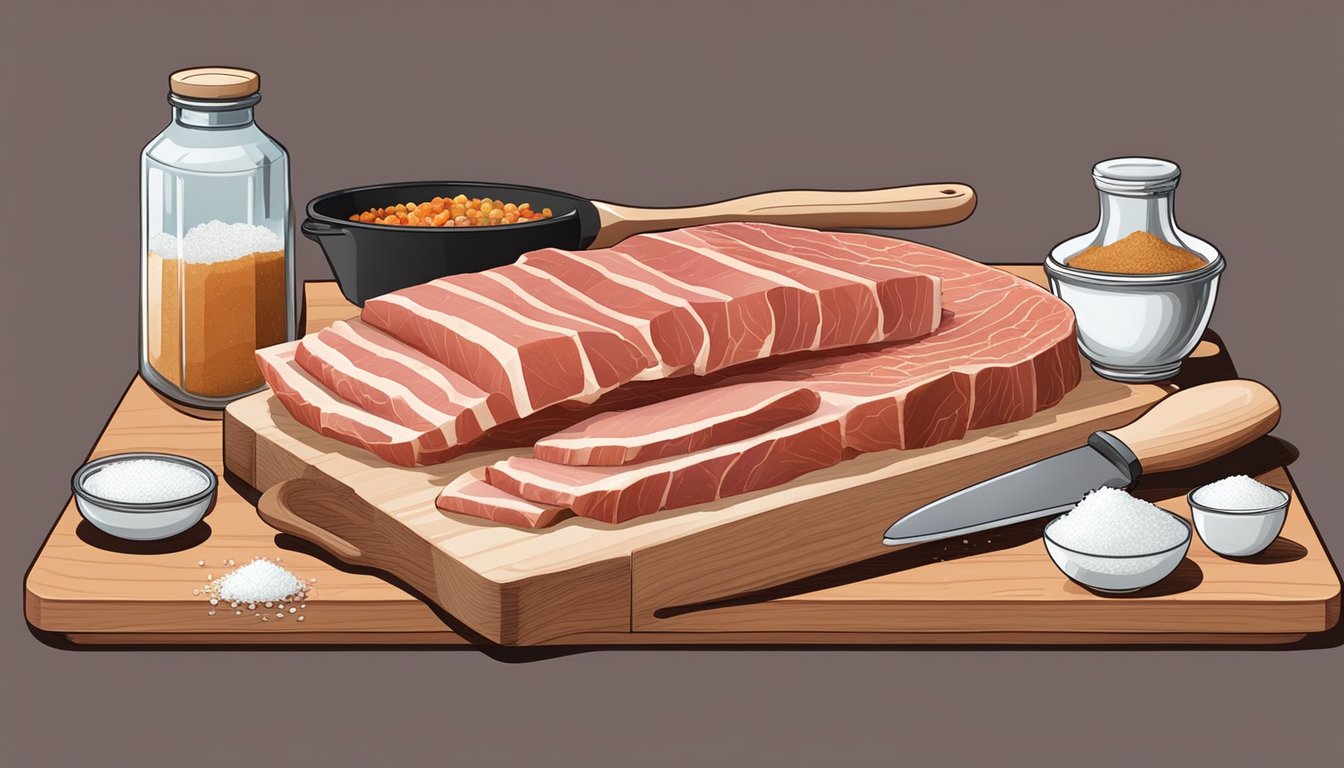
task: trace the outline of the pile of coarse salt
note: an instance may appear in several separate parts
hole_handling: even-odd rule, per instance
[[[272,620],[270,611],[276,611],[273,618],[279,620],[305,609],[315,578],[306,582],[278,564],[281,558],[273,560],[257,557],[217,579],[207,574],[208,583],[199,589],[193,590],[193,594],[204,594],[212,607],[207,613],[214,616],[221,602],[234,610],[235,615],[242,616],[245,609],[264,622]],[[234,566],[235,560],[226,560],[225,565]],[[298,622],[304,621],[304,616],[300,614],[295,617]],[[206,563],[202,560],[197,563],[203,567]]]
[[[1082,553],[1106,556],[1131,556],[1158,553],[1179,545],[1188,536],[1188,529],[1167,512],[1122,490],[1104,487],[1088,494],[1068,513],[1057,519],[1049,528],[1050,537],[1062,546]]]
[[[157,459],[130,459],[106,464],[83,479],[82,486],[87,493],[105,500],[124,503],[157,503],[185,499],[204,491],[209,485],[209,481],[200,471],[176,462]]]
[[[180,246],[177,238],[167,233],[158,233],[150,237],[147,249],[164,258],[183,258],[190,263],[210,263],[231,261],[257,253],[282,251],[285,243],[281,237],[266,227],[241,223],[227,224],[217,219],[191,228],[182,238]]]
[[[1272,509],[1284,504],[1284,498],[1278,490],[1263,484],[1245,475],[1234,475],[1204,486],[1196,491],[1192,497],[1195,502],[1205,507],[1218,510],[1255,511]]]

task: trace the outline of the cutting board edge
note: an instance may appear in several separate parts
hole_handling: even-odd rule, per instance
[[[805,499],[771,511],[770,516],[759,515],[693,533],[689,536],[637,549],[632,554],[633,585],[632,626],[644,631],[658,624],[656,613],[668,608],[730,597],[772,585],[748,576],[736,582],[737,592],[714,594],[705,582],[722,579],[722,568],[706,568],[688,573],[686,563],[711,559],[690,556],[703,553],[730,526],[767,526],[773,530],[756,532],[757,539],[778,538],[780,521],[789,509],[797,519],[793,527],[801,536],[806,526],[808,535],[817,535],[815,505],[836,503],[837,493],[821,498]],[[1137,385],[1134,390],[1148,394],[1129,407],[1058,431],[1034,435],[1026,441],[1002,445],[960,456],[939,467],[945,474],[960,475],[959,487],[964,487],[1058,452],[1060,444],[1080,445],[1090,433],[1127,424],[1168,393],[1157,386]],[[856,557],[849,564],[892,551],[881,544],[880,533],[900,516],[894,509],[871,510],[862,525],[849,518],[819,516],[829,526],[821,530],[841,542],[862,534],[872,539],[866,557]],[[870,483],[844,489],[844,494],[874,494],[874,486],[896,485],[898,490],[910,475],[924,470],[918,467],[913,472],[880,478]],[[902,499],[896,506],[912,510],[951,491],[939,488],[933,492]],[[818,572],[802,560],[793,567],[792,578],[802,578]],[[985,456],[998,454],[998,460],[987,464]],[[1011,447],[1014,451],[1010,459],[1002,450]],[[866,551],[855,543],[853,551]],[[967,467],[975,468],[973,472],[961,473]]]

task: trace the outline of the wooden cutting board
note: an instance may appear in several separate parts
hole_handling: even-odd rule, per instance
[[[1194,540],[1187,559],[1170,580],[1128,599],[1104,598],[1086,592],[1064,579],[1047,559],[1035,523],[892,553],[884,548],[875,559],[697,605],[651,610],[637,623],[630,603],[628,624],[615,630],[556,635],[544,645],[826,643],[830,644],[1063,643],[1067,644],[1284,643],[1334,627],[1339,615],[1339,579],[1300,499],[1295,494],[1282,538],[1259,558],[1241,562],[1221,559]],[[26,615],[33,629],[86,644],[414,644],[465,645],[485,641],[455,616],[432,608],[420,599],[421,586],[382,579],[373,569],[345,567],[317,548],[275,532],[257,517],[247,488],[230,475],[212,512],[198,528],[165,543],[132,544],[101,535],[68,503],[24,582]],[[224,559],[259,556],[283,557],[284,565],[318,582],[304,622],[208,614],[209,605],[190,591],[224,569]],[[190,455],[222,472],[220,423],[197,420],[172,410],[136,379],[91,452],[94,457],[130,450],[159,449]],[[1291,461],[1292,453],[1270,439],[1196,475],[1146,478],[1143,495],[1185,515],[1181,497],[1191,484],[1243,470],[1286,488],[1291,480],[1281,465]],[[308,285],[308,330],[356,313],[330,283]],[[1236,375],[1213,336],[1186,365],[1190,384]],[[1012,272],[1040,280],[1039,267],[1012,268]],[[636,547],[629,560],[640,563],[641,549]],[[437,588],[438,575],[423,580]]]
[[[360,450],[317,435],[295,422],[269,393],[238,401],[228,408],[224,425],[226,466],[247,484],[267,492],[259,507],[264,519],[281,529],[314,542],[347,562],[393,573],[484,638],[507,645],[554,642],[568,635],[675,630],[700,626],[704,611],[696,609],[891,553],[881,542],[881,532],[900,514],[987,477],[1079,445],[1091,431],[1125,425],[1172,389],[1100,380],[1088,370],[1081,384],[1060,405],[1017,423],[975,432],[960,440],[920,450],[867,454],[776,488],[614,525],[576,518],[542,531],[524,530],[439,512],[432,503],[439,489],[458,474],[519,451],[477,452],[438,466],[410,469],[392,466]]]

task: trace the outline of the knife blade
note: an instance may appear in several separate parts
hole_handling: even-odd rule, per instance
[[[1280,411],[1276,397],[1261,384],[1247,380],[1232,380],[1197,386],[1169,395],[1132,423],[1116,430],[1094,432],[1083,446],[1025,466],[968,487],[922,507],[894,522],[884,534],[884,545],[898,546],[937,540],[1067,512],[1087,493],[1104,486],[1130,488],[1145,471],[1167,471],[1186,468],[1221,456],[1267,434],[1278,422]]]
[[[1087,445],[1020,468],[971,486],[918,509],[891,525],[884,536],[884,543],[891,546],[918,543],[981,531],[1065,512],[1089,492],[1104,486],[1128,488],[1137,480],[1138,470],[1113,452],[1108,455],[1092,445],[1093,441],[1105,441],[1104,433],[1094,433]]]

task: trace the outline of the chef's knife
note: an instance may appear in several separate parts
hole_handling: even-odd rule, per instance
[[[1146,472],[1160,472],[1187,468],[1219,457],[1269,433],[1279,421],[1279,403],[1271,391],[1255,381],[1231,380],[1197,386],[1169,395],[1128,426],[1091,434],[1085,446],[1048,458],[969,487],[920,508],[890,525],[883,542],[894,547],[963,535],[1066,512],[1087,493],[1103,486],[1129,488]]]

